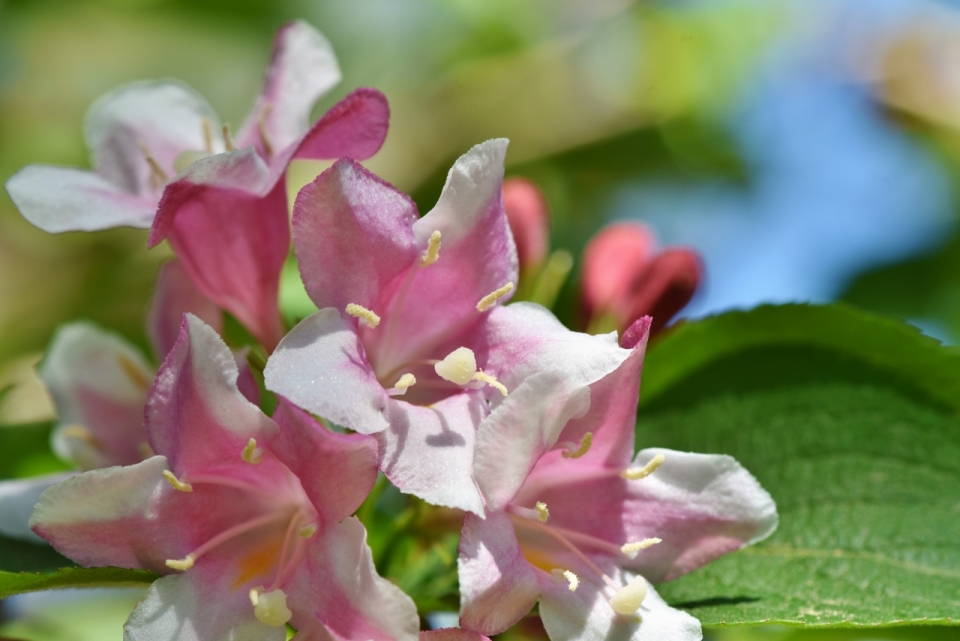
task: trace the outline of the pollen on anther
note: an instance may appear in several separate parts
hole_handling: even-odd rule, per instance
[[[302,528],[298,530],[298,535],[304,539],[308,539],[312,537],[317,531],[317,527],[315,524],[311,524]]]
[[[273,627],[285,626],[293,616],[286,604],[286,595],[280,588],[267,592],[261,592],[261,588],[257,588],[250,591],[250,599],[254,609],[254,615],[260,622]]]
[[[642,577],[636,577],[625,586],[619,588],[609,600],[609,603],[614,611],[622,615],[632,615],[636,613],[640,607],[648,592],[648,588],[646,580]]]
[[[514,288],[514,284],[511,282],[508,283],[487,295],[485,296],[477,303],[476,308],[478,312],[482,312],[486,311],[496,303],[496,301],[504,296]]]
[[[414,375],[410,373],[404,373],[396,383],[395,386],[396,389],[402,391],[406,391],[406,389],[416,384],[416,379]]]
[[[82,441],[94,446],[98,446],[96,440],[88,428],[82,425],[76,424],[68,424],[61,428],[59,434],[60,438],[74,439]]]
[[[473,351],[466,347],[459,347],[450,353],[442,360],[434,365],[435,372],[443,379],[458,385],[465,385],[473,379],[477,371],[476,364],[476,359]]]
[[[163,476],[174,489],[183,492],[192,492],[193,489],[191,484],[182,481],[176,478],[176,477],[170,470],[163,470]]]
[[[535,509],[537,513],[537,517],[540,522],[545,524],[548,520],[550,515],[546,503],[542,502],[537,502],[535,505]]]
[[[427,249],[421,257],[420,262],[420,267],[427,267],[438,261],[441,244],[441,232],[437,230],[433,232],[428,240],[428,245]]]
[[[621,552],[625,555],[632,559],[637,557],[639,551],[660,543],[663,541],[659,538],[654,537],[635,542],[627,543],[621,546]]]
[[[562,451],[562,457],[569,459],[578,459],[585,455],[589,450],[592,444],[592,439],[593,437],[592,432],[586,432],[581,439],[580,443],[575,449]]]
[[[559,580],[566,580],[568,583],[568,590],[574,593],[580,584],[579,578],[576,574],[569,570],[563,570],[559,568],[556,568],[550,571]]]
[[[508,396],[508,389],[493,376],[478,370],[473,376],[473,380],[482,382],[496,389],[504,396]]]
[[[241,453],[241,459],[245,462],[256,465],[262,462],[262,450],[258,447],[255,439],[251,437]]]
[[[166,560],[165,565],[173,570],[184,571],[189,570],[193,566],[196,559],[195,554],[190,553],[183,559],[178,560],[174,559]]]
[[[359,319],[370,328],[375,328],[380,322],[380,317],[372,311],[359,305],[350,302],[345,309],[346,313]]]
[[[637,469],[628,469],[621,472],[620,476],[627,480],[640,480],[654,473],[662,464],[665,460],[665,455],[658,453],[654,458],[641,468]]]

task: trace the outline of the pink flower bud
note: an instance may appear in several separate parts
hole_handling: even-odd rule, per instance
[[[523,178],[507,178],[503,184],[503,202],[508,222],[516,244],[520,268],[523,272],[540,265],[546,257],[549,249],[549,238],[550,218],[547,202],[539,188],[530,180]]]
[[[588,326],[597,329],[616,329],[622,332],[636,320],[645,316],[653,316],[651,331],[657,332],[691,299],[701,280],[701,261],[695,251],[684,248],[671,248],[658,252],[652,232],[640,223],[623,222],[610,225],[603,229],[589,242],[584,252],[581,279],[581,297]]]

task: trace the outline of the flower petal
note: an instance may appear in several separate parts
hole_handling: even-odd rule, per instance
[[[147,431],[153,451],[168,457],[173,472],[176,476],[203,474],[212,470],[230,470],[230,476],[243,479],[248,476],[256,479],[255,485],[262,485],[264,476],[273,472],[272,459],[259,466],[251,466],[241,460],[241,453],[251,437],[265,443],[279,431],[276,424],[245,398],[237,387],[238,368],[232,354],[217,333],[195,316],[185,314],[180,336],[160,370],[149,396],[145,413]]]
[[[485,404],[480,394],[460,393],[425,407],[391,399],[388,406],[389,428],[377,434],[380,446],[380,468],[395,486],[403,492],[413,494],[435,505],[457,508],[479,514],[483,514],[483,504],[472,474],[472,464],[477,427],[486,412]]]
[[[125,85],[99,98],[88,111],[86,122],[86,135],[97,173],[126,192],[152,198],[159,194],[159,186],[146,159],[146,152],[152,157],[167,176],[172,177],[178,173],[174,168],[174,159],[185,150],[205,150],[208,136],[219,144],[219,118],[205,100],[184,84],[170,81],[146,81]]]
[[[232,313],[268,349],[272,349],[284,334],[278,306],[279,278],[288,253],[290,240],[287,213],[285,185],[279,181],[268,193],[262,194],[259,190],[270,182],[263,164],[250,149],[200,160],[193,164],[181,178],[167,186],[149,239],[152,247],[167,236],[190,278],[201,292],[220,307]]]
[[[286,634],[285,626],[274,627],[263,624],[255,618],[247,590],[225,590],[223,585],[210,585],[209,577],[199,572],[190,571],[183,574],[164,577],[153,583],[124,626],[124,640],[129,641],[284,641]]]
[[[348,517],[340,523],[331,523],[315,535],[317,539],[291,579],[284,588],[288,596],[288,605],[294,614],[291,624],[299,631],[297,637],[310,640],[327,638],[384,641],[416,641],[419,629],[419,620],[414,602],[397,587],[377,574],[363,525],[354,517]]]
[[[499,634],[521,619],[534,605],[540,593],[537,575],[522,555],[510,518],[504,512],[490,512],[484,520],[470,513],[465,516],[459,550],[458,569],[461,597],[460,627],[487,635]]]
[[[262,157],[270,157],[261,132],[265,133],[271,153],[278,153],[299,140],[308,131],[310,111],[317,100],[340,81],[341,74],[331,45],[321,33],[305,22],[293,21],[283,26],[276,34],[270,63],[267,69],[260,95],[237,135],[237,148],[254,146]]]
[[[175,343],[179,335],[183,314],[188,312],[195,315],[220,334],[222,327],[222,312],[193,285],[180,261],[175,259],[165,263],[161,266],[147,318],[147,333],[157,357],[162,361]]]
[[[268,361],[264,372],[266,388],[285,397],[300,407],[335,423],[363,434],[375,433],[389,426],[385,414],[389,398],[367,362],[365,354],[351,322],[343,318],[335,308],[325,308],[301,321],[281,342]]]
[[[590,406],[590,393],[588,387],[569,385],[563,372],[549,371],[533,375],[517,388],[482,422],[478,433],[473,468],[477,484],[484,496],[487,510],[502,510],[515,495],[542,454],[551,448],[564,427],[572,417],[584,414]]]
[[[74,475],[73,471],[22,479],[13,479],[0,481],[0,535],[38,543],[44,543],[42,539],[35,534],[29,527],[30,517],[42,493],[48,488]]]
[[[389,122],[389,108],[386,97],[380,92],[371,88],[359,88],[348,95],[329,110],[310,130],[299,145],[293,157],[307,159],[332,159],[348,157],[358,160],[365,160],[378,152],[386,138]]]
[[[552,641],[701,641],[702,633],[699,621],[686,613],[668,606],[650,585],[638,613],[640,621],[635,617],[616,614],[608,603],[609,596],[600,591],[595,583],[583,581],[574,593],[570,591],[565,581],[559,583],[545,577],[541,581],[543,585],[543,593],[540,600],[540,614],[545,628]]]
[[[142,445],[146,440],[143,424],[143,410],[154,373],[140,353],[124,340],[87,322],[77,322],[60,327],[38,372],[50,391],[59,414],[59,426],[53,437],[54,449],[63,460],[73,461],[83,470],[113,465],[134,463],[142,460]]]
[[[273,441],[271,449],[292,472],[297,476],[323,522],[339,522],[356,511],[372,489],[377,477],[377,442],[374,437],[356,434],[349,435],[332,432],[283,397],[279,397],[279,401],[273,416],[280,428],[279,436]]]
[[[301,274],[307,292],[319,308],[332,307],[342,311],[351,302],[370,309],[375,308],[382,291],[413,264],[419,253],[411,226],[417,218],[416,206],[409,197],[378,178],[352,160],[345,159],[339,161],[300,191],[294,205],[293,236]]]
[[[419,634],[419,641],[490,641],[487,636],[474,632],[458,628],[445,628],[436,630],[422,631]]]
[[[43,230],[52,233],[71,231],[94,231],[120,226],[150,228],[156,211],[156,198],[139,196],[126,192],[96,173],[78,169],[39,165],[30,165],[22,169],[7,181],[6,188],[11,199],[21,213],[30,223]]]

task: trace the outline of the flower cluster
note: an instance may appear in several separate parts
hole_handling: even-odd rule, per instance
[[[774,502],[750,474],[729,457],[645,449],[634,456],[634,427],[643,358],[652,323],[662,323],[678,309],[675,284],[691,295],[700,274],[695,259],[672,269],[647,249],[625,260],[601,237],[587,254],[583,290],[594,316],[613,315],[622,335],[571,332],[540,304],[510,301],[523,274],[537,273],[547,254],[545,202],[531,184],[503,189],[505,139],[480,143],[455,161],[435,208],[421,217],[412,199],[358,164],[378,151],[387,133],[387,100],[374,89],[358,89],[309,126],[311,106],[341,77],[329,45],[313,27],[295,22],[280,30],[262,92],[235,136],[187,86],[168,82],[131,84],[94,104],[86,127],[95,171],[36,166],[24,168],[6,186],[25,218],[47,231],[94,230],[120,225],[150,228],[149,245],[168,240],[178,258],[162,267],[147,325],[159,368],[116,336],[83,322],[63,327],[40,369],[61,415],[53,447],[79,471],[0,487],[0,501],[41,537],[80,565],[149,569],[161,574],[125,624],[129,640],[284,640],[290,625],[299,639],[413,639],[420,635],[478,639],[506,631],[536,606],[550,639],[691,640],[702,638],[696,619],[667,605],[652,587],[769,535],[778,522]],[[354,515],[382,473],[398,490],[463,515],[458,564],[461,631],[423,632],[412,598],[377,573],[364,526]],[[290,233],[304,285],[319,310],[286,333],[277,304],[280,269],[289,252]],[[337,161],[298,193],[290,226],[284,172],[296,157]],[[224,310],[245,326],[269,356],[263,368],[250,367],[247,350],[231,350],[220,335]],[[260,381],[276,404],[270,415],[262,411]],[[641,314],[643,309],[665,310],[657,321]]]

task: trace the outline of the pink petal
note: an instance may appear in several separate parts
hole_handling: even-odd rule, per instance
[[[285,397],[297,405],[338,425],[347,427],[362,434],[371,434],[385,429],[388,425],[385,413],[389,398],[370,367],[352,322],[344,319],[336,309],[326,308],[306,318],[286,336],[268,360],[264,373],[266,388]]]
[[[38,543],[44,543],[29,527],[29,519],[42,493],[48,488],[74,475],[74,472],[61,472],[42,476],[20,479],[9,479],[0,481],[0,535]]]
[[[358,160],[365,160],[378,152],[386,138],[389,122],[389,108],[386,97],[380,92],[371,88],[359,88],[348,95],[329,110],[306,134],[295,153],[293,158],[318,159],[332,159],[348,157]]]
[[[136,463],[142,460],[142,445],[146,440],[143,424],[143,411],[149,387],[154,377],[154,371],[137,350],[118,336],[104,331],[89,323],[79,322],[60,327],[38,372],[53,397],[59,416],[59,425],[52,441],[59,457],[75,463],[82,469],[92,469],[112,465]],[[77,425],[89,432],[90,438],[72,436],[77,432]]]
[[[151,247],[167,236],[193,283],[206,297],[235,316],[268,350],[273,348],[284,334],[278,306],[279,276],[288,252],[290,239],[287,215],[285,186],[281,181],[263,195],[258,190],[269,186],[269,171],[250,149],[207,158],[194,163],[180,179],[170,184],[164,193],[150,238]]]
[[[458,628],[445,628],[436,630],[424,631],[419,632],[419,641],[490,641],[488,637],[475,632]]]
[[[275,155],[298,141],[308,130],[310,113],[315,102],[342,79],[331,45],[322,34],[305,22],[295,21],[283,26],[276,34],[271,58],[260,95],[237,135],[237,148],[254,146],[262,157],[269,157],[260,132],[261,126],[269,141],[270,149]]]
[[[206,146],[204,127],[205,120],[211,134],[219,138],[220,124],[215,113],[205,100],[184,84],[168,81],[138,82],[123,86],[99,98],[92,106],[87,116],[86,129],[88,144],[93,154],[93,162],[98,174],[128,193],[153,198],[159,195],[158,185],[146,160],[144,150],[150,154],[169,177],[175,176],[174,159],[184,150],[204,150]]]
[[[241,460],[241,453],[251,437],[262,443],[269,441],[278,431],[276,424],[245,398],[236,386],[238,371],[233,355],[216,332],[192,315],[185,314],[180,337],[161,368],[149,397],[146,410],[146,427],[153,451],[168,457],[174,475],[189,480],[189,476],[215,472],[242,479],[251,478],[258,487],[270,475],[282,476],[272,458],[255,467]]]
[[[369,308],[376,308],[381,292],[410,267],[420,254],[411,226],[417,219],[416,207],[410,198],[375,176],[354,161],[343,159],[301,190],[294,205],[293,234],[301,275],[307,291],[319,308],[334,307],[342,312],[349,302]]]
[[[587,387],[570,385],[562,372],[548,371],[532,376],[516,389],[482,422],[478,433],[473,468],[477,484],[485,497],[487,510],[501,510],[508,504],[520,488],[542,454],[552,447],[564,426],[574,416],[582,415],[590,406],[590,395]]]
[[[609,605],[608,600],[611,595],[609,589],[600,590],[598,584],[583,579],[575,592],[569,591],[566,581],[556,582],[545,576],[542,580],[543,592],[540,601],[540,616],[551,641],[580,641],[584,639],[602,639],[609,641],[701,641],[702,633],[699,621],[688,614],[667,605],[651,585],[638,613],[640,622],[635,617],[617,615]],[[624,583],[632,577],[623,577]]]
[[[524,270],[538,267],[546,257],[549,250],[550,216],[547,202],[541,191],[533,181],[523,178],[513,177],[505,180],[503,184],[503,203],[510,228],[516,244],[520,268]]]
[[[7,181],[6,188],[11,199],[21,213],[30,223],[47,232],[56,233],[68,231],[94,231],[119,226],[150,228],[156,211],[156,198],[142,197],[129,193],[95,173],[77,169],[38,165],[30,165],[22,169]]]
[[[171,260],[161,266],[152,302],[148,311],[147,332],[156,354],[162,361],[178,339],[183,314],[188,312],[195,315],[219,333],[222,331],[222,315],[219,309],[193,285],[179,260]]]
[[[330,431],[305,412],[281,397],[273,416],[281,431],[270,448],[298,478],[324,523],[339,522],[356,511],[372,489],[377,477],[377,442],[374,437],[357,434],[347,435]]]
[[[472,514],[466,514],[460,542],[458,568],[461,597],[460,627],[487,635],[499,634],[518,621],[533,607],[540,593],[537,575],[521,553],[510,518],[502,512],[490,512],[484,520]]]
[[[581,294],[588,316],[600,315],[606,312],[613,312],[618,315],[625,314],[631,303],[629,294],[634,277],[645,269],[655,252],[655,240],[649,228],[643,224],[632,222],[621,222],[606,226],[590,240],[584,251],[581,274]]]
[[[472,474],[472,464],[477,426],[486,412],[485,404],[480,394],[455,394],[427,407],[419,406],[392,399],[388,407],[389,428],[377,434],[380,445],[380,468],[395,486],[403,492],[413,494],[432,504],[461,509],[479,514],[483,514],[483,504]]]
[[[413,601],[398,588],[378,575],[374,566],[364,527],[354,516],[337,523],[329,524],[316,534],[317,540],[284,589],[288,597],[288,606],[295,613],[291,623],[298,631],[298,637],[309,640],[326,638],[383,641],[416,641],[419,629],[419,619]]]
[[[260,389],[251,369],[248,362],[248,358],[250,349],[245,347],[240,349],[233,350],[234,359],[237,365],[238,369],[237,387],[245,398],[253,404],[259,406],[260,404]]]

